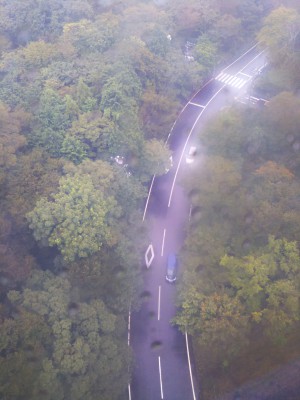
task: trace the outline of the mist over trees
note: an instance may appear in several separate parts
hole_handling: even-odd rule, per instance
[[[266,48],[269,67],[254,81],[254,92],[268,100],[262,107],[237,102],[232,107],[226,108],[198,135],[206,153],[200,167],[189,171],[183,176],[182,183],[189,195],[192,206],[191,220],[187,227],[187,236],[181,256],[181,263],[184,267],[179,292],[179,312],[174,321],[183,331],[187,330],[191,334],[202,384],[204,398],[213,399],[243,383],[260,376],[279,365],[298,356],[299,334],[299,294],[300,284],[299,243],[299,198],[300,194],[299,135],[300,120],[299,85],[300,62],[298,44],[300,28],[299,10],[282,6],[275,9],[265,18],[257,35],[261,48]]]
[[[164,143],[177,114],[188,97],[212,76],[214,68],[220,67],[258,40],[268,49],[271,68],[257,83],[257,88],[270,94],[270,106],[262,110],[233,109],[222,114],[201,139],[208,150],[206,168],[185,180],[187,191],[194,191],[193,206],[201,208],[201,229],[193,220],[182,257],[186,266],[180,298],[181,308],[187,302],[186,312],[180,311],[177,322],[181,326],[186,323],[196,342],[200,331],[204,342],[211,334],[215,344],[228,353],[225,358],[230,360],[255,324],[266,334],[280,340],[297,319],[297,309],[294,299],[297,282],[299,223],[299,98],[299,6],[297,1],[286,1],[283,6],[274,0],[189,0],[121,1],[113,0],[0,0],[0,239],[0,397],[8,400],[35,399],[119,400],[125,398],[133,357],[127,345],[127,310],[139,307],[141,288],[141,259],[148,235],[142,221],[142,211],[149,182],[154,174],[163,174],[170,165],[170,151]],[[226,318],[223,325],[207,314],[199,321],[199,310],[209,309]],[[222,351],[211,358],[218,362]],[[222,343],[216,339],[226,331]],[[247,233],[242,226],[250,220]],[[258,275],[258,266],[263,266],[262,276]],[[233,315],[236,323],[228,329]],[[220,130],[226,133],[220,141]]]

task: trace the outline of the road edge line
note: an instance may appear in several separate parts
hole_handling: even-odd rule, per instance
[[[190,376],[191,383],[193,395],[193,399],[196,400],[196,396],[194,386],[192,371],[190,359],[189,347],[187,331],[185,331],[186,345],[188,360]]]

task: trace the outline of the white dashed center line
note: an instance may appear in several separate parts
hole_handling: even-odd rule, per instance
[[[161,256],[163,256],[164,250],[165,237],[166,233],[166,229],[164,229],[163,236],[162,245],[161,252]]]
[[[163,396],[163,392],[162,379],[161,364],[160,356],[158,357],[159,367],[159,371],[160,383],[161,399],[165,398]]]
[[[159,286],[158,299],[158,322],[160,319],[160,309],[161,293],[161,286]]]

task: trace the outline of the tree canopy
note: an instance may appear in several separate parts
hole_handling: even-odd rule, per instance
[[[211,356],[212,364],[230,365],[243,349],[243,343],[250,343],[253,330],[258,329],[268,338],[279,340],[295,326],[297,309],[294,298],[298,273],[294,267],[299,239],[299,99],[299,6],[297,1],[255,0],[126,1],[110,0],[0,0],[0,273],[0,398],[11,400],[33,399],[64,400],[123,399],[130,376],[132,357],[127,344],[126,322],[129,308],[138,309],[142,289],[141,256],[147,243],[147,227],[142,222],[142,211],[152,175],[164,175],[172,167],[172,153],[165,141],[182,106],[214,73],[251,46],[257,37],[269,55],[269,68],[255,81],[268,100],[270,105],[260,109],[236,107],[224,111],[200,137],[207,152],[204,164],[186,177],[184,184],[192,203],[192,213],[185,245],[180,257],[186,266],[178,294],[180,310],[175,322],[182,328],[187,325],[197,349]]]

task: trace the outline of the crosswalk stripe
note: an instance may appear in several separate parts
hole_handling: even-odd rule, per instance
[[[216,78],[216,80],[221,80],[224,76],[228,75],[224,73],[220,73]]]
[[[230,85],[239,89],[246,84],[247,80],[240,78],[236,76],[221,72],[222,73],[219,73],[215,79],[225,84],[226,85]]]
[[[228,74],[226,74],[223,72],[221,72],[216,78],[217,80],[223,82],[223,81],[227,76],[228,78]]]
[[[227,74],[226,75],[222,80],[223,83],[226,83],[230,80],[231,76]]]
[[[226,74],[228,73],[223,73],[219,78],[218,80],[222,82],[224,82],[232,75]]]
[[[241,79],[241,82],[237,85],[237,89],[238,87],[239,89],[245,85],[246,83],[246,81]]]
[[[234,77],[234,78],[231,83],[231,85],[235,86],[235,85],[239,79],[238,77]]]
[[[229,80],[227,80],[226,84],[231,85],[233,81],[235,78],[234,76],[231,76]]]

